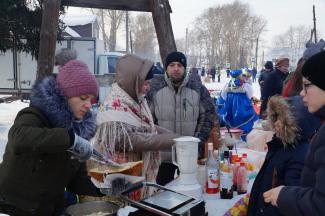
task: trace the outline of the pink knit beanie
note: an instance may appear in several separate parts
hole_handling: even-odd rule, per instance
[[[63,92],[66,97],[69,98],[86,94],[92,94],[96,96],[98,95],[99,87],[94,75],[89,72],[87,65],[83,62],[79,60],[71,60],[59,69],[59,72],[56,78],[59,87]]]

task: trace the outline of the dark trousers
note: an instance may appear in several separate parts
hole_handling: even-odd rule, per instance
[[[9,214],[7,215],[16,216],[26,216],[37,215],[35,211],[35,214],[31,213],[33,212],[27,212],[19,209],[13,206],[4,204],[0,204],[0,213]]]
[[[212,76],[212,81],[215,82],[215,74],[210,75]]]

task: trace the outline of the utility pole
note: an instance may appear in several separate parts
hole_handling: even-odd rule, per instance
[[[126,18],[125,16],[126,20],[125,18],[126,26],[126,53],[129,53],[129,35],[128,37],[129,29],[129,19],[128,12],[127,10],[125,14]]]
[[[243,52],[242,54],[242,48],[240,44],[239,46],[239,67],[242,68],[243,66],[243,60],[242,56]]]
[[[188,47],[188,28],[186,28],[186,32],[185,41],[185,55],[187,55]]]
[[[230,41],[228,44],[228,62],[230,65],[231,61],[231,54]],[[229,69],[230,69],[230,68],[229,67]]]
[[[317,43],[317,37],[316,26],[316,22],[315,9],[315,5],[313,5],[313,16],[314,30],[314,35],[315,43]]]
[[[132,32],[130,31],[129,35],[130,33],[130,48],[131,54],[135,53],[133,51],[133,45],[132,36]]]
[[[257,36],[256,43],[255,57],[255,67],[257,70],[257,63],[258,49],[259,36]]]
[[[264,51],[265,50],[263,50],[262,54],[261,65],[263,69],[264,61]]]

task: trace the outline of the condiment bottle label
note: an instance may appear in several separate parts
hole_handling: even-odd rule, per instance
[[[218,170],[216,169],[208,169],[207,172],[208,177],[207,181],[208,185],[207,184],[208,188],[217,188],[218,186]]]
[[[232,173],[224,172],[221,171],[220,174],[220,188],[223,189],[223,188],[229,190],[231,189],[233,184],[233,179],[232,181],[233,176]]]

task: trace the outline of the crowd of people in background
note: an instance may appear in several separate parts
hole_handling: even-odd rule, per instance
[[[325,41],[321,40],[317,43],[308,42],[295,71],[289,74],[290,59],[285,57],[278,58],[275,62],[267,61],[257,80],[261,88],[261,113],[256,113],[252,101],[252,84],[257,78],[257,68],[234,69],[225,68],[229,81],[215,102],[202,81],[207,76],[213,82],[221,82],[222,66],[218,65],[199,68],[193,66],[187,74],[187,57],[181,52],[175,51],[168,54],[162,68],[160,64],[132,55],[121,57],[117,63],[115,81],[97,113],[91,111],[93,100],[97,98],[99,89],[96,79],[89,71],[85,63],[76,59],[76,53],[70,51],[57,55],[55,62],[59,67],[59,74],[41,79],[33,88],[29,107],[19,112],[9,132],[7,145],[0,168],[0,212],[12,215],[60,215],[64,209],[67,192],[100,197],[104,195],[92,183],[87,173],[85,161],[89,160],[95,150],[116,162],[144,161],[143,175],[147,181],[156,182],[163,185],[173,180],[177,166],[171,162],[171,148],[174,143],[173,139],[182,136],[191,136],[199,138],[198,159],[204,158],[205,144],[215,123],[218,114],[219,124],[231,128],[240,128],[243,132],[242,140],[251,131],[256,120],[264,118],[275,133],[271,141],[267,142],[268,150],[264,163],[255,180],[249,202],[248,215],[325,215],[325,188],[322,183],[325,178],[324,154],[325,150],[325,130],[324,126],[325,110]],[[161,74],[163,78],[152,83],[155,74]],[[90,140],[96,144],[91,146]]]

